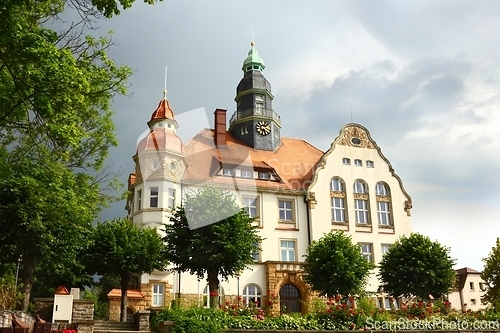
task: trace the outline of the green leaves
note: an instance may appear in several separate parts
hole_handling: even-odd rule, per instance
[[[429,295],[436,299],[448,294],[455,284],[456,274],[453,268],[455,262],[449,255],[449,248],[443,246],[437,241],[433,242],[427,237],[417,233],[413,233],[409,237],[403,236],[394,244],[384,256],[379,265],[379,276],[383,284],[384,291],[395,297],[403,296],[408,297],[416,296],[422,299],[429,299]]]
[[[487,286],[485,295],[483,296],[483,300],[488,302],[492,304],[497,310],[500,308],[500,239],[497,237],[496,243],[486,258],[483,258],[484,268],[481,277],[483,279]]]
[[[303,276],[304,280],[310,284],[314,290],[318,291],[323,294],[348,296],[357,294],[364,290],[370,270],[375,266],[363,257],[358,245],[352,243],[351,237],[340,231],[335,232],[333,231],[324,235],[321,239],[311,243],[308,248],[305,257],[305,262],[303,268],[305,275]]]

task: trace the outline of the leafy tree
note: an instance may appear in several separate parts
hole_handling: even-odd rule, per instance
[[[379,274],[384,290],[394,297],[411,297],[415,296],[421,299],[439,298],[449,293],[451,289],[455,286],[456,278],[456,273],[453,268],[455,260],[451,259],[449,253],[450,249],[441,245],[438,241],[432,242],[430,238],[417,233],[412,233],[409,237],[403,236],[397,240],[383,257],[379,265]]]
[[[207,274],[212,307],[215,307],[219,288],[219,276],[225,279],[236,275],[253,262],[252,253],[258,251],[261,239],[252,223],[253,219],[246,214],[237,204],[233,195],[229,192],[216,188],[206,187],[196,192],[187,194],[183,206],[176,207],[170,219],[170,223],[165,224],[165,235],[164,239],[169,249],[167,257],[170,262],[176,265],[176,270],[182,272],[188,271],[202,278]]]
[[[121,295],[121,321],[126,321],[127,309],[127,290],[130,280],[131,274],[135,273],[137,274],[150,273],[154,270],[165,270],[167,265],[166,256],[166,249],[161,237],[154,228],[142,228],[134,224],[127,218],[121,218],[98,224],[95,229],[94,237],[94,241],[88,252],[88,258],[89,266],[98,274],[120,277]]]
[[[312,242],[307,249],[303,266],[304,274],[303,279],[310,284],[313,289],[323,294],[347,296],[361,293],[363,291],[370,273],[370,269],[374,268],[374,264],[365,259],[361,253],[359,245],[353,244],[350,236],[341,231],[331,231],[318,240]]]
[[[482,259],[485,265],[482,273],[481,277],[486,284],[487,288],[486,292],[483,297],[482,300],[486,301],[493,305],[497,310],[500,305],[500,239],[497,237],[496,243],[487,257]]]
[[[84,174],[76,174],[65,166],[51,159],[49,153],[43,158],[32,159],[29,155],[7,154],[0,147],[0,168],[2,176],[0,180],[0,226],[0,261],[15,265],[21,257],[19,279],[23,286],[22,291],[24,297],[22,308],[27,310],[33,285],[36,281],[36,272],[43,268],[50,268],[55,279],[59,272],[70,274],[67,278],[76,281],[83,277],[84,266],[79,259],[90,238],[93,221],[97,218],[101,205],[98,185],[91,183],[91,177]]]

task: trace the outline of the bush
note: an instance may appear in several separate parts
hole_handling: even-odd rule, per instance
[[[17,304],[21,301],[22,297],[22,293],[19,292],[17,287],[21,287],[16,285],[15,278],[11,273],[6,273],[4,276],[0,277],[0,310],[11,310],[15,309]]]

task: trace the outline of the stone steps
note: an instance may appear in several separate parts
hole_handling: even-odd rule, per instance
[[[108,333],[115,332],[127,333],[130,332],[137,332],[136,325],[134,322],[123,322],[103,321],[95,321],[94,326],[94,332],[110,332]]]

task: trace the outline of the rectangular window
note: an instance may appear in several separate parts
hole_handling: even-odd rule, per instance
[[[382,255],[386,254],[389,250],[392,244],[381,244],[381,249]]]
[[[254,197],[243,197],[243,206],[246,213],[251,217],[255,218],[259,216],[258,205],[258,198]]]
[[[227,168],[223,169],[223,175],[226,176],[233,176],[234,172],[233,173],[233,169],[225,169]]]
[[[362,165],[362,160],[358,159],[355,159],[354,162],[355,166],[361,167]]]
[[[153,284],[152,302],[152,306],[155,307],[163,307],[164,305],[164,285],[162,284]]]
[[[269,173],[263,172],[259,172],[259,179],[266,180],[270,179],[269,178]]]
[[[260,244],[259,246],[259,250],[256,251],[252,253],[252,259],[257,262],[260,261]]]
[[[479,288],[481,291],[485,291],[486,290],[485,285],[483,282],[479,282]]]
[[[293,221],[292,201],[288,201],[280,200],[279,203],[279,219],[283,221]]]
[[[280,242],[281,256],[281,260],[291,262],[296,261],[295,254],[295,241],[291,240],[281,240]]]
[[[356,199],[355,202],[355,207],[356,223],[365,224],[369,223],[368,222],[368,216],[367,201],[365,200],[360,200]]]
[[[253,172],[248,170],[241,170],[241,177],[246,178],[253,178]]]
[[[137,210],[141,210],[142,208],[142,191],[140,188],[137,192]]]
[[[365,259],[370,262],[373,262],[373,255],[372,248],[372,244],[368,243],[360,243],[359,246],[360,244],[362,254]]]
[[[351,163],[350,159],[349,158],[345,158],[345,156],[342,160],[342,163],[345,165],[350,165]]]
[[[474,291],[474,283],[472,282],[469,283],[470,287],[470,291]]]
[[[391,225],[389,204],[388,202],[384,202],[378,201],[377,203],[378,211],[378,215],[379,225],[382,225],[387,226]]]
[[[175,202],[176,190],[174,189],[168,189],[168,207],[171,208],[175,208],[176,204]]]
[[[370,160],[367,160],[366,163],[366,167],[369,168],[374,168],[374,162]]]
[[[332,210],[332,221],[335,222],[345,222],[345,211],[344,198],[331,198]]]
[[[150,208],[153,208],[158,207],[158,187],[151,187],[150,190]]]

